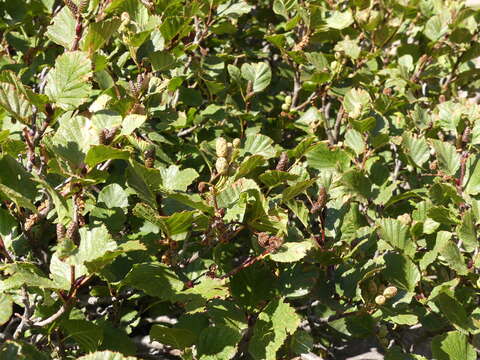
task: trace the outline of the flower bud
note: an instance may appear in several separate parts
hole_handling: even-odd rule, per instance
[[[385,296],[382,295],[378,295],[375,299],[375,303],[378,305],[384,305],[386,301],[386,300]]]
[[[217,139],[216,144],[216,153],[218,157],[226,158],[228,154],[228,144],[226,140],[223,138],[221,137]]]
[[[395,297],[398,291],[396,287],[394,286],[390,286],[386,288],[383,293],[383,296],[388,299]]]
[[[235,138],[232,143],[233,147],[235,148],[239,148],[240,144],[241,144],[241,140],[239,138]]]
[[[226,158],[222,157],[218,157],[220,158],[217,158],[216,164],[215,166],[218,173],[222,175],[225,175],[228,171],[229,166],[227,161]]]

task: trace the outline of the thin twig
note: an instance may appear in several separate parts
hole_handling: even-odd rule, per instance
[[[341,106],[338,113],[337,114],[336,122],[335,122],[332,136],[335,144],[336,143],[338,142],[339,133],[341,122],[343,118],[344,114],[344,110],[343,106]]]

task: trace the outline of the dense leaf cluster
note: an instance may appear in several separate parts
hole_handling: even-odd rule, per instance
[[[0,359],[133,359],[137,358],[234,359],[346,358],[359,352],[365,342],[392,360],[427,359],[476,360],[480,342],[479,276],[480,171],[479,40],[480,15],[473,7],[476,1],[432,0],[191,0],[0,0],[0,325]]]

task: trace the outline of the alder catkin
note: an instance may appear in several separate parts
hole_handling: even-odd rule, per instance
[[[64,1],[66,5],[74,16],[78,16],[77,15],[79,12],[79,10],[76,4],[71,0],[64,0]]]
[[[78,230],[79,228],[78,222],[74,221],[72,221],[67,227],[65,236],[70,239],[76,244],[78,244],[79,240],[80,239]]]
[[[149,148],[151,149],[147,149],[144,153],[144,163],[145,167],[149,168],[153,168],[155,156],[155,148]]]
[[[56,226],[56,229],[57,241],[59,241],[65,238],[66,236],[66,229],[64,225],[60,223],[59,222]]]
[[[282,152],[282,154],[281,154],[278,162],[276,168],[276,170],[281,171],[285,171],[287,168],[289,160],[288,156],[286,152]]]
[[[103,129],[99,132],[98,137],[99,144],[105,145],[107,144],[106,140],[107,134],[107,129]]]

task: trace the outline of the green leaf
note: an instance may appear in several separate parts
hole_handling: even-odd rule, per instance
[[[3,193],[6,197],[8,199],[15,201],[18,205],[29,209],[35,212],[37,211],[32,202],[34,201],[37,194],[36,185],[31,174],[19,163],[9,155],[5,155],[0,158],[0,178],[0,194]]]
[[[437,107],[439,112],[438,117],[438,121],[440,126],[443,130],[447,132],[451,131],[452,133],[457,134],[457,127],[459,124],[462,116],[464,112],[464,106],[458,102],[450,101],[446,101],[448,102],[440,103]]]
[[[284,263],[295,262],[301,260],[313,246],[310,240],[299,242],[289,242],[285,243],[274,253],[270,254],[270,258],[274,261]]]
[[[105,255],[106,252],[117,250],[117,245],[108,232],[104,224],[102,226],[89,229],[86,227],[79,228],[80,238],[81,238],[79,247],[72,255],[68,261],[73,265],[81,265],[95,260]]]
[[[340,30],[347,28],[354,22],[353,16],[350,10],[348,10],[344,12],[334,11],[331,16],[327,18],[326,22],[329,28]]]
[[[476,195],[480,193],[480,157],[476,156],[472,156],[467,159],[466,165],[466,169],[468,169],[467,176],[465,176],[464,183],[463,185],[466,193],[470,195]]]
[[[467,314],[466,310],[462,303],[461,303],[451,295],[451,290],[446,291],[442,292],[433,298],[433,301],[438,308],[441,314],[447,318],[458,330],[464,333],[467,333],[475,330],[475,326],[473,324],[472,319],[469,314]]]
[[[330,149],[327,143],[320,143],[311,148],[311,149],[307,154],[308,165],[318,170],[336,170],[338,165],[342,169],[346,169],[350,164],[350,159],[347,153],[340,149]]]
[[[350,315],[330,322],[329,321],[328,325],[347,336],[362,337],[367,337],[372,335],[374,331],[375,327],[375,322],[371,315],[363,313],[358,314],[354,313]]]
[[[148,118],[144,115],[134,114],[128,114],[124,119],[122,123],[122,128],[121,133],[124,135],[129,135],[135,130],[144,124],[144,123],[147,119]]]
[[[285,189],[282,193],[282,202],[286,202],[294,198],[298,195],[304,192],[313,185],[316,181],[316,179],[309,179],[311,180],[307,180],[298,182],[291,186]]]
[[[26,342],[21,341],[17,341],[7,340],[0,348],[0,359],[5,360],[47,360],[51,358],[47,355],[39,351],[32,345]]]
[[[112,18],[108,19],[105,19],[99,22],[94,22],[89,25],[86,35],[81,46],[82,50],[89,52],[91,54],[98,50],[105,44],[109,41],[110,37],[115,33],[121,24],[121,20],[117,18]]]
[[[91,167],[93,167],[102,162],[108,160],[120,159],[124,160],[128,160],[130,153],[127,151],[121,150],[110,146],[104,145],[93,145],[88,151],[85,158],[85,163]]]
[[[125,356],[117,352],[107,351],[98,351],[78,358],[78,360],[137,360],[137,357]]]
[[[259,175],[259,180],[268,187],[270,188],[274,187],[278,185],[285,184],[289,181],[293,181],[298,179],[298,175],[283,171],[275,170],[268,170]]]
[[[414,292],[416,285],[420,279],[420,273],[415,264],[408,258],[399,254],[395,253],[387,253],[384,257],[386,267],[383,274],[391,283],[409,292]]]
[[[457,228],[457,234],[459,238],[463,243],[463,247],[469,252],[474,251],[478,246],[476,229],[474,216],[472,210],[467,210],[464,214],[462,218],[462,222]]]
[[[217,8],[217,16],[226,17],[231,17],[236,18],[242,15],[250,12],[253,6],[249,4],[243,0],[239,1],[235,0],[229,0],[224,3],[219,5]]]
[[[172,328],[161,325],[153,325],[150,331],[150,338],[163,344],[173,347],[174,349],[178,349],[182,350],[195,344],[197,339],[197,335],[189,329],[177,328]]]
[[[156,51],[149,55],[149,58],[152,65],[153,70],[156,71],[164,71],[170,69],[175,63],[175,58],[169,52],[165,51]]]
[[[300,318],[292,307],[281,299],[271,301],[268,305],[259,315],[255,324],[252,337],[249,344],[249,351],[254,359],[277,360],[277,352],[286,340],[288,334],[293,334],[300,324]]]
[[[135,264],[133,267],[123,280],[122,284],[131,286],[137,289],[144,291],[146,294],[166,300],[174,298],[176,294],[182,290],[184,286],[184,284],[173,271],[163,264],[150,262],[148,263]]]
[[[371,103],[371,98],[369,94],[366,90],[361,89],[351,88],[346,94],[344,98],[343,105],[345,109],[351,118],[356,119],[360,117],[364,111],[368,108]]]
[[[188,186],[192,184],[192,183],[199,175],[195,170],[190,168],[182,170],[176,165],[171,165],[167,168],[160,168],[160,172],[162,181],[162,185],[164,189],[173,190],[186,191]]]
[[[261,155],[267,159],[274,157],[276,153],[272,145],[274,140],[264,135],[260,134],[249,134],[246,139],[243,149],[241,151],[241,155],[243,156],[247,154],[256,155]]]
[[[18,91],[16,87],[12,84],[4,82],[0,82],[0,108],[4,109],[12,115],[12,117],[16,119],[25,124],[29,124],[31,121],[30,117],[33,113],[33,109],[32,105],[28,99],[22,94]]]
[[[233,358],[237,351],[237,346],[243,336],[239,331],[229,327],[220,325],[218,326],[205,328],[200,334],[197,346],[197,351],[199,360],[227,360]]]
[[[451,268],[456,271],[460,275],[468,275],[468,269],[465,263],[465,259],[455,243],[453,241],[449,241],[439,250],[439,254],[445,259],[449,266]]]
[[[53,25],[48,26],[46,36],[55,43],[69,50],[72,46],[76,36],[75,32],[76,24],[76,20],[71,12],[66,5],[54,16],[53,21]]]
[[[241,194],[251,189],[254,190],[260,190],[257,184],[251,179],[242,178],[230,183],[218,194],[217,198],[217,202],[219,207],[228,207],[237,202]]]
[[[13,311],[12,307],[13,303],[12,297],[6,294],[0,294],[0,325],[4,324],[9,320],[12,315]]]
[[[53,282],[45,276],[39,268],[35,264],[18,262],[13,264],[6,264],[0,267],[8,277],[1,282],[0,283],[0,293],[13,289],[18,289],[23,285],[41,288],[49,288],[53,289],[57,288]]]
[[[133,212],[135,215],[145,219],[150,222],[158,226],[170,237],[183,234],[189,231],[192,226],[193,221],[194,217],[195,211],[189,211],[177,212],[169,216],[161,216],[154,210],[146,204],[138,203],[133,210]]]
[[[362,136],[358,131],[351,129],[346,132],[345,137],[345,144],[353,150],[354,150],[357,155],[357,156],[362,154],[365,150],[366,149],[366,145],[364,140]]]
[[[428,147],[427,142],[422,138],[417,138],[406,132],[403,137],[402,148],[406,155],[408,155],[415,165],[421,168],[425,162],[430,159],[430,151]]]
[[[116,183],[112,183],[104,187],[101,191],[98,196],[98,202],[103,203],[109,208],[124,208],[128,207],[128,195],[122,187]]]
[[[442,335],[438,335],[433,338],[431,346],[434,358],[438,360],[473,360],[477,359],[477,355],[475,349],[468,341],[468,336],[457,331],[451,331]]]
[[[252,89],[255,94],[263,90],[269,85],[271,81],[272,75],[270,67],[267,63],[244,63],[241,68],[241,74],[243,78],[247,80],[252,82]]]
[[[298,355],[310,353],[314,346],[314,338],[307,331],[303,330],[297,330],[293,336],[290,343],[290,348],[294,353]]]
[[[89,80],[92,75],[92,63],[85,52],[77,51],[63,53],[55,60],[55,68],[48,73],[47,78],[47,84],[45,90],[46,95],[60,107],[65,110],[72,110],[86,102],[91,92],[92,87]]]
[[[395,219],[384,218],[379,221],[380,230],[381,238],[394,248],[400,250],[404,252],[408,255],[413,255],[416,247],[414,242],[410,238],[408,235],[408,226]]]
[[[59,119],[60,125],[51,142],[49,145],[56,153],[71,163],[78,166],[82,163],[91,146],[98,143],[98,136],[91,128],[88,119],[82,116],[76,116],[70,119],[68,116],[64,116]]]
[[[82,350],[86,352],[92,352],[96,350],[100,344],[103,339],[103,332],[101,328],[93,323],[89,321],[83,320],[66,320],[61,323],[61,326],[67,334],[73,338],[79,345]]]
[[[241,163],[235,175],[235,179],[238,179],[244,177],[260,167],[264,166],[265,162],[266,162],[265,158],[261,155],[256,154],[258,155],[255,155],[247,156]]]
[[[443,12],[439,14],[431,17],[430,17],[425,25],[424,34],[432,41],[437,41],[445,35],[448,31],[450,19],[450,14],[447,12]]]
[[[285,204],[295,215],[301,222],[307,230],[309,227],[309,211],[305,205],[302,201],[294,200],[290,200],[286,202],[285,203]]]
[[[460,155],[456,151],[455,147],[451,144],[440,140],[431,140],[436,154],[440,169],[444,171],[449,175],[453,176],[457,171],[460,165]]]
[[[275,0],[273,4],[273,11],[277,14],[283,16],[287,21],[290,17],[289,16],[289,12],[295,9],[295,8],[297,4],[297,0]]]
[[[362,198],[367,199],[371,196],[371,189],[372,185],[370,180],[363,172],[353,169],[343,174],[341,181],[344,187],[346,192],[350,192],[354,194],[360,195]]]

